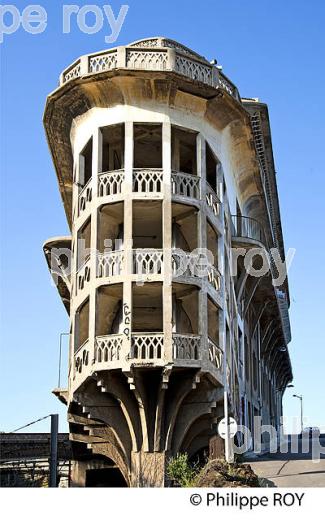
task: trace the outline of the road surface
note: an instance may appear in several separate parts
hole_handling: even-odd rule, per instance
[[[297,443],[298,445],[298,453],[290,453],[291,442],[289,441],[289,453],[280,453],[258,456],[247,460],[256,474],[273,482],[276,487],[325,487],[325,453],[321,455],[318,463],[312,461],[312,442],[318,442],[318,439],[308,442],[308,453],[303,453],[302,442],[300,438]],[[325,436],[321,435],[319,440],[324,452],[325,452]]]

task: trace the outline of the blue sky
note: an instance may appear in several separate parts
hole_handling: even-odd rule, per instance
[[[289,275],[291,295],[291,322],[293,339],[290,345],[295,388],[287,391],[284,412],[290,416],[299,416],[299,401],[291,396],[295,392],[303,394],[308,424],[325,426],[324,390],[323,385],[325,369],[324,312],[324,298],[325,286],[323,272],[325,249],[323,236],[324,222],[325,163],[324,158],[324,37],[325,5],[324,1],[276,0],[207,0],[203,2],[128,0],[129,10],[117,41],[112,46],[125,44],[144,37],[162,35],[178,40],[210,59],[216,58],[244,97],[258,97],[269,105],[286,250],[293,246],[297,251]],[[104,37],[110,33],[107,22],[99,33],[92,35],[83,34],[74,23],[69,34],[62,34],[62,5],[70,2],[39,0],[49,15],[45,33],[37,35],[28,34],[21,28],[14,34],[5,37],[1,49],[2,72],[1,89],[1,221],[1,415],[0,430],[9,431],[48,413],[61,413],[60,430],[65,431],[65,409],[50,392],[57,385],[59,334],[68,330],[68,318],[55,288],[51,284],[42,250],[42,241],[51,236],[68,234],[68,230],[55,176],[42,125],[42,115],[47,94],[56,88],[60,72],[78,56],[108,47]],[[36,425],[28,431],[47,431],[50,421]],[[111,4],[115,14],[120,9],[120,2],[100,1],[97,5]],[[22,11],[28,1],[10,2]],[[75,0],[75,4],[81,6],[95,2]]]

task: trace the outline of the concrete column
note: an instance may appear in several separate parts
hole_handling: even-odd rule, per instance
[[[128,120],[125,124],[125,153],[124,162],[125,166],[124,203],[124,240],[125,262],[125,276],[123,286],[123,328],[124,340],[123,349],[125,355],[131,354],[132,313],[132,281],[131,281],[133,261],[132,257],[133,253],[132,249],[133,245],[133,234],[132,230],[133,212],[132,189],[133,179],[133,150],[134,146],[133,137],[133,122]]]
[[[164,269],[163,288],[163,319],[164,341],[164,352],[165,362],[171,362],[173,358],[172,339],[172,259],[171,255],[172,241],[172,212],[171,189],[171,126],[170,122],[165,122],[162,127],[163,179],[163,201],[162,206],[163,228]]]
[[[206,146],[204,137],[200,134],[198,134],[196,143],[197,147],[197,171],[198,175],[201,179],[201,193],[200,210],[198,214],[198,248],[205,251],[207,247],[207,230],[206,207]],[[201,336],[201,355],[202,361],[207,361],[209,356],[208,351],[207,337],[208,327],[207,291],[207,278],[201,278],[201,289],[199,293],[198,310],[199,317],[198,324],[198,331]]]
[[[100,129],[97,129],[92,136],[93,142],[92,169],[92,178],[91,182],[92,188],[91,215],[91,237],[90,241],[91,255],[90,265],[91,281],[91,287],[89,297],[89,340],[90,362],[95,359],[95,347],[96,325],[96,318],[97,298],[95,285],[97,264],[98,226],[97,188],[98,182],[98,174],[102,166],[102,133]]]
[[[71,233],[72,237],[71,246],[71,284],[70,315],[70,320],[71,334],[69,344],[69,369],[68,374],[69,396],[69,401],[72,397],[71,392],[73,381],[75,367],[74,366],[74,358],[76,335],[75,313],[76,309],[73,305],[73,299],[76,293],[77,267],[77,262],[78,254],[77,243],[78,231],[76,225],[76,221],[78,213],[78,203],[79,189],[78,185],[79,177],[79,153],[74,153],[74,163],[73,170],[74,174],[73,178],[72,197],[72,226]]]
[[[218,241],[218,263],[221,276],[221,292],[223,308],[219,313],[219,345],[223,352],[223,374],[224,396],[224,415],[226,423],[225,456],[227,461],[232,462],[234,457],[233,450],[233,445],[229,439],[228,418],[229,420],[228,407],[228,393],[227,370],[227,363],[228,361],[226,339],[226,296],[225,277],[226,271],[225,264],[226,260],[225,249],[226,243],[224,234],[225,232],[225,218],[224,209],[223,190],[221,186],[223,177],[221,168],[218,168],[217,177],[219,188],[219,196],[221,204],[220,216],[222,233]]]

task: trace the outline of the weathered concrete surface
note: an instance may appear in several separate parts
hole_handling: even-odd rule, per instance
[[[312,447],[310,442],[309,453],[302,453],[301,439],[299,441],[299,453],[276,454],[260,457],[254,460],[250,460],[249,463],[257,475],[272,481],[278,487],[325,487],[325,454],[321,455],[320,461],[316,463],[312,459]],[[321,436],[320,442],[323,447],[325,452],[325,436]]]

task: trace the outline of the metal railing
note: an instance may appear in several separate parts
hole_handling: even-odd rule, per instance
[[[239,215],[232,215],[232,235],[239,238],[246,238],[252,240],[257,241],[267,247],[267,243],[264,229],[262,225],[258,221],[253,218],[245,216]]]

